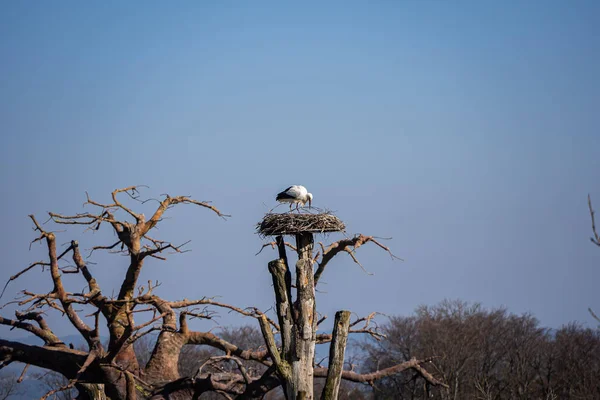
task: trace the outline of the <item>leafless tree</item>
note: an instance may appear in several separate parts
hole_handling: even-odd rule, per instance
[[[19,394],[19,389],[17,381],[18,377],[13,374],[7,374],[0,377],[0,400],[6,400],[10,398]]]
[[[427,361],[414,358],[375,372],[363,373],[343,369],[345,343],[349,333],[361,333],[381,337],[371,325],[373,315],[350,322],[348,311],[337,313],[333,334],[315,334],[321,320],[316,317],[315,286],[329,263],[338,253],[347,253],[356,261],[355,251],[363,244],[373,243],[383,248],[373,237],[360,235],[334,242],[314,256],[312,233],[296,233],[296,284],[292,285],[285,243],[280,235],[276,241],[279,257],[268,265],[274,284],[277,317],[273,318],[255,307],[243,308],[217,301],[213,298],[167,300],[157,295],[157,283],[139,284],[138,279],[145,262],[165,259],[165,254],[184,252],[183,246],[155,238],[152,234],[168,210],[177,205],[188,204],[206,209],[223,218],[227,217],[213,205],[184,196],[162,196],[149,219],[122,200],[124,195],[140,202],[139,187],[133,186],[112,191],[110,203],[101,203],[87,196],[86,204],[95,211],[69,215],[49,212],[50,222],[63,227],[84,226],[91,230],[109,228],[116,236],[116,242],[92,246],[91,252],[104,250],[125,256],[128,261],[125,276],[116,295],[105,293],[82,255],[78,241],[72,240],[64,252],[57,249],[57,236],[64,236],[64,232],[53,232],[30,215],[37,237],[32,241],[44,243],[48,252],[47,259],[33,263],[11,277],[9,282],[39,269],[53,284],[49,293],[36,293],[26,288],[17,303],[21,308],[13,318],[0,317],[0,325],[25,330],[44,341],[43,347],[0,338],[0,368],[13,362],[28,364],[59,373],[67,379],[66,383],[49,391],[42,399],[66,390],[77,389],[79,399],[195,399],[206,393],[217,393],[226,398],[263,398],[265,394],[280,386],[289,400],[313,398],[313,377],[326,378],[323,399],[336,399],[341,379],[368,384],[403,371],[412,370],[430,385],[444,385],[421,366]],[[218,308],[256,319],[260,327],[262,343],[258,344],[256,334],[235,344],[228,339],[227,331],[219,335],[209,331],[194,331],[188,324],[189,318],[210,318]],[[47,322],[44,312],[57,309],[79,333],[87,345],[85,350],[73,349],[59,339]],[[316,344],[332,343],[327,367],[314,367],[314,349]],[[148,360],[139,360],[134,343],[152,333],[156,334]],[[86,283],[84,290],[67,288],[63,280],[64,274],[80,276]],[[208,350],[193,355],[195,362],[191,366],[181,362],[189,346]],[[101,343],[100,326],[108,328],[108,344]],[[62,267],[61,260],[72,258],[73,267]],[[84,317],[81,309],[92,310]]]
[[[47,391],[51,391],[57,388],[63,387],[69,385],[69,380],[61,374],[57,372],[50,370],[45,370],[45,371],[34,374],[35,379],[42,384]],[[71,388],[56,392],[52,395],[52,400],[70,400],[77,396],[77,391],[75,388]]]
[[[590,400],[600,398],[600,385],[597,378],[600,374],[600,332],[596,329],[584,328],[577,324],[573,323],[561,328],[556,334],[554,344],[555,361],[551,378],[554,393],[560,398],[586,399]]]
[[[383,367],[413,357],[423,358],[436,354],[427,368],[445,378],[450,386],[428,388],[427,383],[414,373],[406,372],[376,382],[373,391],[375,398],[422,399],[430,398],[451,399],[511,400],[516,399],[585,399],[600,398],[600,384],[593,377],[600,376],[600,332],[573,324],[566,325],[554,332],[539,326],[539,322],[530,314],[519,315],[509,314],[505,309],[489,310],[459,301],[445,301],[433,307],[420,307],[412,317],[394,317],[383,327],[387,338],[379,342],[369,342],[363,346],[370,354],[368,368]]]

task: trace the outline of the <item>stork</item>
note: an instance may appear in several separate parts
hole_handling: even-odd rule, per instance
[[[307,191],[306,187],[299,185],[294,185],[289,187],[283,191],[277,194],[276,200],[283,203],[284,202],[290,203],[290,212],[292,209],[292,205],[296,203],[296,209],[297,211],[300,204],[303,206],[308,202],[310,208],[312,204],[313,195]]]

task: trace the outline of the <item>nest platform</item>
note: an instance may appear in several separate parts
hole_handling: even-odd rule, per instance
[[[266,214],[262,221],[257,224],[257,233],[263,237],[269,236],[286,235],[293,235],[305,232],[316,233],[338,232],[345,230],[345,225],[340,219],[330,212],[325,212],[317,214],[291,213],[270,213]]]

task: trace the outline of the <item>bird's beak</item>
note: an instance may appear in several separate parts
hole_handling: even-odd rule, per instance
[[[309,208],[311,208],[312,201],[309,199],[308,204],[309,202]]]

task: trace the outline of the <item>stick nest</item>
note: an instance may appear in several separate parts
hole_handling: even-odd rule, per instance
[[[331,212],[328,211],[317,214],[312,214],[304,213],[300,214],[294,213],[284,213],[280,214],[274,213],[270,213],[266,214],[262,221],[257,224],[257,233],[263,237],[281,235],[291,235],[304,232],[319,233],[345,231],[345,226],[343,222]]]

